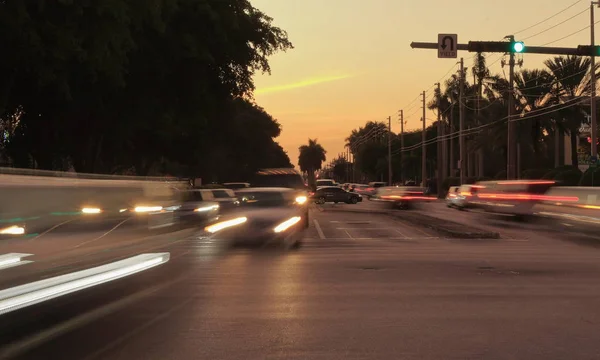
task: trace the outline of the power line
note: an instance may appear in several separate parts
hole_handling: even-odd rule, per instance
[[[576,5],[582,1],[583,0],[578,0],[573,3],[572,4],[547,18],[524,29],[515,32],[512,34],[517,34],[526,31],[544,23],[549,20],[565,12]]]
[[[587,25],[589,26],[587,26],[576,31],[560,38],[544,44],[541,46],[546,46],[552,44],[568,38],[584,31],[590,28],[591,26]],[[600,23],[600,21],[597,21],[593,24],[597,24]]]
[[[527,40],[542,34],[559,26],[581,15],[589,10],[587,8],[582,11],[566,19],[561,22],[543,30],[539,32],[521,39],[519,40]]]

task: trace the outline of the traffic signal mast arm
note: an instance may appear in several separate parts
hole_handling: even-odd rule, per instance
[[[559,47],[527,46],[523,46],[522,51],[514,51],[513,45],[520,42],[496,41],[471,41],[467,44],[456,44],[456,49],[465,51],[474,52],[501,53],[508,53],[512,52],[517,53],[542,54],[566,55],[592,56],[592,46],[586,45],[581,45],[575,48]],[[430,49],[438,49],[438,43],[418,42],[411,42],[411,48]],[[600,55],[600,46],[594,46],[595,51],[593,55]]]

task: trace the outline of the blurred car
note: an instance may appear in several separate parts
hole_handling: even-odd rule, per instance
[[[543,201],[561,201],[561,197],[546,196],[546,193],[555,186],[556,182],[549,180],[502,180],[498,181],[487,181],[475,183],[478,188],[476,197],[471,200],[471,204],[475,207],[491,213],[510,215],[515,216],[522,219],[526,219],[534,214],[533,210],[535,205]]]
[[[473,207],[473,199],[477,196],[477,192],[480,186],[476,185],[464,185],[460,186],[450,187],[446,200],[448,207],[454,207],[460,210],[463,210],[468,208]]]
[[[249,244],[256,245],[268,243],[278,243],[286,247],[299,248],[302,243],[303,234],[307,222],[305,201],[298,201],[297,191],[289,188],[248,188],[239,191],[241,206],[237,211],[219,219],[220,221],[204,228],[213,237],[218,237],[219,241],[228,242],[234,244]]]
[[[365,195],[370,199],[377,193],[377,189],[383,187],[387,185],[385,182],[370,182],[367,187],[364,191],[364,195]]]
[[[362,196],[356,193],[350,192],[336,186],[326,186],[320,188],[315,192],[311,194],[310,198],[317,204],[323,204],[327,202],[332,202],[337,203],[342,202],[350,204],[355,204],[362,201]]]
[[[409,186],[399,187],[390,186],[388,187],[379,187],[376,194],[372,196],[373,200],[382,202],[392,208],[399,209],[409,209],[418,203],[435,200],[434,197],[425,196],[425,189],[420,187],[407,187]]]
[[[232,190],[236,190],[240,189],[249,188],[250,186],[250,184],[249,183],[241,182],[233,182],[229,183],[224,183],[223,185],[224,187]]]
[[[301,206],[304,212],[303,216],[306,220],[304,223],[305,228],[309,226],[309,204],[308,200],[309,194],[308,188],[305,184],[301,174],[293,168],[273,168],[259,170],[250,182],[252,188],[267,188],[271,187],[292,189],[294,191],[296,203]]]
[[[174,211],[179,221],[186,224],[191,223],[203,223],[201,222],[216,220],[220,213],[220,204],[215,201],[210,201],[214,199],[210,190],[194,189],[191,189],[182,191],[182,203],[180,207]],[[211,194],[210,196],[206,194]]]
[[[351,189],[351,191],[361,195],[362,196],[366,196],[366,190],[368,189],[368,185],[362,184],[352,184]]]

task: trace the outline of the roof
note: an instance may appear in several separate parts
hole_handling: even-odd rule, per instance
[[[256,192],[286,192],[295,191],[294,189],[281,187],[267,187],[263,188],[257,187],[259,188],[246,188],[238,190],[237,193]]]
[[[271,168],[269,169],[262,169],[257,172],[257,175],[301,175],[298,171],[293,168]]]

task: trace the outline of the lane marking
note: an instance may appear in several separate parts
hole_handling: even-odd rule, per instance
[[[396,229],[394,228],[388,227],[370,228],[363,228],[359,227],[353,228],[348,228],[343,227],[339,228],[335,228],[338,230],[385,230]]]
[[[73,221],[76,219],[71,219],[62,222],[54,226],[40,234],[36,236],[29,240],[30,241],[32,241],[39,238],[44,235],[50,232],[63,225]]]
[[[99,240],[108,235],[119,227],[126,222],[132,218],[127,218],[116,225],[111,229],[98,237],[95,238],[91,240],[83,242],[75,246],[74,248],[78,248],[89,243]]]
[[[409,237],[398,229],[396,227],[394,230],[402,236],[406,238],[407,238]]]
[[[350,233],[346,230],[343,231],[347,234],[350,239],[354,239]]]
[[[315,219],[313,219],[313,222],[314,224],[320,239],[323,240],[327,239],[326,238],[319,224],[319,222]]]
[[[135,293],[127,297],[116,300],[99,308],[95,309],[39,332],[23,340],[0,349],[0,358],[12,358],[17,356],[24,352],[37,347],[57,337],[70,332],[85,325],[109,315],[125,307],[133,304],[153,294],[185,279],[188,274],[167,282]]]

